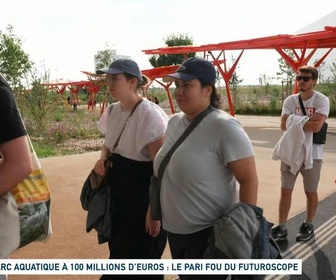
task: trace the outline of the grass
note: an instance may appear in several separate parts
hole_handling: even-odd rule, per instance
[[[58,154],[58,152],[56,148],[43,143],[41,143],[37,141],[35,142],[32,138],[32,141],[35,151],[39,158],[43,158],[53,156],[57,156]]]
[[[88,110],[84,106],[75,110],[71,107],[65,106],[67,107],[60,107],[53,111],[49,111],[42,120],[39,118],[35,119],[31,116],[25,118],[25,123],[36,153],[41,158],[53,156],[58,156],[83,153],[91,151],[96,151],[101,150],[103,143],[103,136],[97,128],[97,123],[101,115],[99,106],[93,110]]]

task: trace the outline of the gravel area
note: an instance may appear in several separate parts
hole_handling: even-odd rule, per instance
[[[59,150],[64,151],[69,151],[75,154],[79,154],[91,151],[97,151],[101,150],[104,140],[103,138],[97,138],[93,139],[69,139],[61,143],[56,145]]]

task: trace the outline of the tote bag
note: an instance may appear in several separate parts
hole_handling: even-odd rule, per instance
[[[33,166],[33,172],[8,192],[0,197],[0,258],[6,258],[15,250],[36,241],[42,241],[46,242],[49,238],[52,232],[50,210],[50,189],[45,175],[35,151],[28,136],[27,136],[30,144]]]

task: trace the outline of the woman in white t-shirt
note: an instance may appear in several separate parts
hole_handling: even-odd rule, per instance
[[[142,77],[139,67],[132,59],[118,59],[110,64],[107,68],[97,70],[97,74],[106,74],[107,85],[113,98],[119,101],[106,108],[98,124],[99,130],[106,135],[100,158],[95,164],[94,169],[99,175],[106,172],[111,193],[112,229],[111,238],[108,242],[110,253],[110,259],[141,259],[150,258],[149,251],[151,237],[157,236],[160,231],[160,222],[151,220],[150,215],[146,215],[148,207],[150,177],[153,173],[153,161],[163,142],[168,120],[168,116],[160,107],[144,98],[138,93],[142,86]],[[103,275],[100,279],[152,279],[152,276],[126,275]],[[105,170],[104,161],[109,157],[112,161],[112,166]]]

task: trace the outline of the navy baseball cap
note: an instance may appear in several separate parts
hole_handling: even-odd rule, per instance
[[[198,79],[215,86],[216,78],[216,73],[215,68],[211,62],[202,58],[193,57],[185,60],[177,70],[177,72],[163,77],[163,82],[171,82],[177,80],[191,80]]]
[[[96,74],[117,74],[126,73],[136,77],[141,81],[142,81],[142,75],[139,67],[137,63],[131,59],[118,59],[114,61],[109,65],[110,66],[100,69],[96,70]]]

